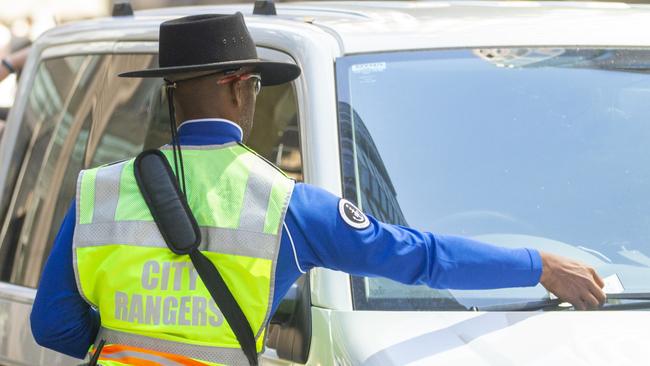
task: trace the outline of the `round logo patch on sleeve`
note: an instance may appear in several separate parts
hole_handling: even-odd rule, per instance
[[[340,199],[338,207],[339,209],[339,213],[343,220],[350,226],[356,229],[364,229],[368,227],[370,223],[366,215],[359,209],[349,201],[345,199]]]

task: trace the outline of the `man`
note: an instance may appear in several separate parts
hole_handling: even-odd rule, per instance
[[[581,309],[595,308],[605,300],[602,281],[593,269],[572,261],[530,249],[506,249],[457,237],[436,235],[383,223],[361,213],[353,204],[308,184],[296,184],[241,144],[252,130],[255,97],[261,85],[274,85],[294,80],[301,72],[295,65],[260,61],[241,14],[230,15],[207,15],[187,17],[163,23],[160,30],[160,68],[124,74],[130,77],[162,77],[166,78],[172,124],[172,145],[160,149],[172,164],[179,193],[185,199],[202,232],[201,252],[216,266],[244,314],[255,341],[253,353],[262,351],[265,326],[289,287],[301,274],[315,267],[324,267],[359,275],[383,276],[407,284],[425,284],[431,287],[474,289],[543,285],[550,291]],[[142,178],[137,159],[83,171],[79,177],[77,198],[64,221],[45,268],[31,317],[33,334],[39,344],[82,359],[93,342],[106,341],[99,360],[103,365],[122,365],[164,360],[185,364],[256,364],[256,353],[251,360],[239,335],[239,324],[218,307],[197,272],[185,256],[172,253],[160,232],[169,227],[154,219],[139,190]],[[175,120],[181,121],[176,132]]]
[[[19,74],[22,70],[30,51],[30,47],[26,46],[13,53],[7,55],[0,60],[0,81],[2,81],[10,75],[15,73]]]

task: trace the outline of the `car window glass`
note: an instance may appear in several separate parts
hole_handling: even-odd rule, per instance
[[[49,60],[39,65],[33,81],[22,119],[21,126],[15,140],[15,149],[6,179],[5,190],[3,194],[3,205],[6,205],[8,200],[11,196],[15,181],[21,169],[25,169],[30,157],[25,155],[28,151],[33,155],[42,156],[43,145],[49,141],[48,137],[55,123],[55,117],[61,112],[62,106],[71,91],[71,87],[80,68],[85,56],[72,57]],[[7,208],[3,206],[3,212]]]
[[[58,162],[63,147],[71,138],[70,134],[74,119],[75,109],[79,106],[75,101],[80,99],[84,89],[88,86],[88,74],[97,67],[97,57],[85,56],[73,56],[45,61],[39,66],[23,118],[17,146],[25,146],[24,150],[19,148],[13,161],[18,161],[21,157],[23,162],[12,169],[19,171],[8,214],[3,223],[1,235],[2,240],[0,250],[0,279],[4,281],[12,280],[17,283],[23,283],[20,273],[25,272],[20,264],[29,256],[26,245],[28,238],[21,235],[26,223],[29,227],[33,222],[42,200],[50,190],[49,183],[56,172],[48,162]]]
[[[344,196],[357,200],[363,210],[381,220],[442,234],[458,235],[508,248],[526,247],[567,257],[594,267],[602,277],[621,282],[627,292],[648,292],[650,241],[650,216],[645,197],[650,174],[648,138],[650,134],[649,113],[650,77],[648,69],[650,50],[631,48],[512,47],[375,53],[342,57],[336,61]],[[354,277],[353,296],[355,308],[365,310],[451,310],[549,299],[542,285],[488,290],[470,282],[461,289],[436,290],[423,286],[408,286],[378,277]],[[403,93],[393,93],[394,85],[404,85]],[[367,185],[373,179],[377,188]],[[401,212],[402,219],[390,212]]]
[[[49,253],[53,244],[57,233],[60,227],[60,223],[70,207],[70,202],[73,200],[76,193],[76,184],[78,172],[83,168],[84,158],[92,121],[90,112],[83,118],[83,124],[75,142],[68,160],[58,194],[56,198],[53,214],[48,213],[49,217],[42,217],[41,222],[50,221],[49,229],[44,228],[42,234],[47,234],[47,240],[44,242],[45,246],[43,253]],[[38,257],[34,255],[34,260],[39,261]]]
[[[60,59],[44,61],[38,72],[42,73],[58,65],[77,66],[76,73],[68,71],[68,85],[57,86],[62,90],[68,87],[68,95],[58,97],[56,101],[41,101],[44,86],[35,83],[23,123],[29,123],[34,141],[26,151],[25,163],[17,182],[10,209],[11,213],[4,222],[0,252],[0,280],[32,287],[37,286],[41,271],[63,219],[75,194],[75,183],[79,170],[132,157],[145,149],[158,147],[170,141],[168,108],[161,79],[129,79],[116,77],[121,72],[158,65],[156,56],[143,54],[75,56]],[[264,87],[257,99],[255,122],[248,144],[268,160],[278,165],[294,178],[302,180],[302,173],[295,88],[290,84],[271,87]],[[44,128],[33,121],[35,115],[50,124]],[[49,111],[47,116],[39,115],[36,109],[40,104],[43,111]]]
[[[144,149],[158,147],[170,142],[168,109],[163,87],[163,80],[158,78],[142,79],[108,78],[98,100],[102,109],[94,117],[95,130],[94,135],[99,135],[97,144],[91,142],[89,147],[90,167],[135,156]],[[254,126],[247,144],[268,160],[278,166],[295,179],[302,180],[302,166],[299,139],[297,105],[294,87],[290,83],[277,86],[263,87],[257,99]],[[115,75],[124,71],[148,67],[154,57],[142,55],[114,55],[107,75]]]
[[[299,181],[303,181],[298,118],[298,111],[295,90],[292,84],[283,84],[276,86],[264,87],[257,98],[253,128],[247,144],[268,160],[278,166],[290,176]]]
[[[111,60],[103,74],[103,87],[97,90],[97,105],[93,112],[94,129],[93,134],[94,141],[90,142],[88,157],[88,166],[93,167],[103,164],[129,158],[135,156],[144,149],[158,147],[168,142],[169,119],[163,91],[163,80],[159,78],[121,78],[116,76],[120,73],[130,70],[152,67],[158,64],[153,55],[111,55]]]

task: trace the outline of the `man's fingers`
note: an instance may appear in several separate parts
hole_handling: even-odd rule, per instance
[[[589,270],[593,278],[596,283],[601,289],[604,288],[605,284],[604,281],[597,273],[594,268],[589,267]]]
[[[573,296],[562,299],[563,301],[568,302],[573,305],[576,311],[577,310],[585,310],[585,306],[584,302],[579,294],[576,295],[578,296]]]
[[[588,292],[581,295],[581,299],[586,309],[595,309],[599,306],[599,303],[597,299],[590,293]]]
[[[594,281],[589,289],[591,293],[595,298],[598,302],[598,305],[603,305],[606,300],[606,295],[603,290],[604,286],[604,281],[597,273],[593,268],[589,267],[590,272]]]
[[[592,284],[589,289],[589,290],[598,302],[599,305],[603,305],[606,300],[606,295],[604,291],[599,287],[595,284]]]
[[[586,310],[586,308],[584,303],[581,298],[577,298],[569,302],[574,306],[574,308],[577,310]]]

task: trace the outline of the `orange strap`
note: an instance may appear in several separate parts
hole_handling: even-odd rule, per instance
[[[114,361],[131,365],[146,366],[207,366],[207,364],[187,357],[174,354],[154,351],[147,349],[123,345],[112,344],[103,347],[99,360]]]

